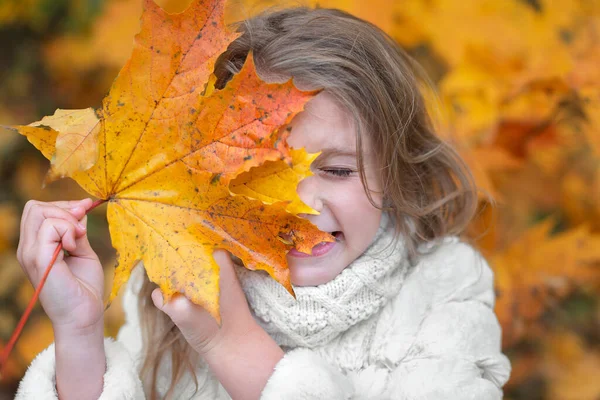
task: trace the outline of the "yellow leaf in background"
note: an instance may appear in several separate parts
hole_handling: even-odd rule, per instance
[[[506,345],[520,339],[524,331],[522,325],[537,319],[553,299],[563,297],[570,293],[575,285],[595,285],[600,283],[600,275],[597,268],[600,263],[600,235],[590,233],[589,228],[583,226],[552,236],[551,232],[554,222],[551,218],[531,228],[522,236],[515,239],[514,243],[505,250],[497,253],[491,257],[491,264],[496,274],[496,285],[498,293],[496,312],[503,327],[504,341]]]
[[[502,196],[495,188],[493,183],[490,178],[491,174],[495,172],[509,170],[519,168],[522,164],[521,162],[502,149],[497,147],[481,147],[471,149],[467,148],[461,149],[461,155],[470,168],[481,195],[485,196],[490,195],[497,200],[502,200]]]
[[[408,48],[412,48],[425,43],[430,39],[430,32],[431,26],[430,17],[430,6],[436,2],[416,1],[394,1],[391,12],[394,23],[389,33],[400,44]],[[365,4],[369,4],[367,1]]]
[[[443,0],[436,0],[430,1],[418,0],[426,5],[426,14],[415,15],[422,20],[428,31],[429,40],[436,51],[444,60],[452,66],[461,65],[468,52],[478,49],[482,50],[487,49],[487,53],[493,58],[501,62],[516,57],[524,57],[527,53],[527,38],[525,29],[532,26],[535,16],[533,10],[522,2],[516,1],[498,2],[494,0],[467,0],[463,1]],[[461,26],[457,30],[457,23]]]
[[[101,129],[100,121],[95,111],[91,108],[80,110],[57,110],[53,116],[47,116],[42,119],[27,126],[16,127],[20,133],[28,137],[29,141],[41,150],[45,156],[51,160],[51,167],[46,178],[46,183],[62,178],[76,171],[85,171],[94,165],[98,157],[98,149],[97,145],[98,135]],[[39,127],[55,130],[57,134],[45,134]],[[56,141],[52,144],[50,140]]]
[[[556,106],[569,92],[565,79],[577,68],[577,58],[584,54],[594,53],[588,46],[580,45],[579,54],[575,54],[571,46],[598,35],[586,30],[592,20],[585,12],[585,2],[569,2],[541,1],[539,13],[532,5],[522,1],[468,0],[459,2],[452,0],[415,0],[405,10],[397,11],[401,16],[394,31],[401,31],[403,23],[409,29],[416,24],[420,26],[418,30],[421,43],[427,43],[449,66],[448,72],[442,79],[440,87],[444,101],[450,105],[452,122],[467,141],[476,142],[493,136],[498,122],[506,119],[530,121],[549,117]],[[397,39],[406,46],[411,46],[416,42],[409,35],[405,42],[400,34]],[[598,62],[589,64],[592,69]]]
[[[565,332],[554,334],[544,341],[544,369],[548,375],[548,400],[596,400],[600,398],[600,362],[600,352],[595,348],[587,347],[581,339],[573,333]]]
[[[255,15],[266,9],[274,7],[278,9],[288,7],[306,6],[311,7],[334,8],[349,12],[375,24],[388,33],[392,28],[394,24],[394,13],[390,9],[394,5],[388,0],[372,0],[368,2],[361,0],[304,0],[300,1],[296,0],[229,0],[225,18],[228,23],[242,20]],[[382,12],[382,10],[388,10],[388,12]]]
[[[586,115],[588,124],[585,127],[584,132],[587,138],[589,144],[598,159],[600,159],[600,86],[587,88],[581,92],[583,100],[583,105]],[[600,85],[599,81],[597,85]]]
[[[546,80],[542,79],[536,80],[515,89],[516,91],[512,94],[507,94],[501,105],[500,111],[503,119],[511,121],[525,121],[528,123],[540,123],[546,121],[555,115],[560,102],[569,95],[571,89],[567,83],[561,79],[555,78]]]
[[[440,83],[440,94],[449,111],[450,123],[461,145],[473,146],[484,142],[492,136],[499,117],[499,106],[501,99],[501,91],[497,84],[496,79],[485,71],[466,65],[461,68],[456,68],[446,75]]]
[[[313,160],[317,158],[319,154],[309,154],[303,149],[291,150],[292,161],[291,165],[283,161],[269,161],[259,167],[241,174],[230,183],[230,189],[232,193],[261,201],[266,204],[272,204],[290,199],[289,193],[296,193],[290,203],[286,206],[286,210],[291,213],[296,215],[301,213],[308,214],[319,214],[315,210],[303,203],[296,192],[296,188],[301,180],[311,175],[310,166]]]
[[[595,175],[589,177],[584,174],[575,171],[571,171],[564,176],[560,183],[561,193],[561,207],[568,221],[573,225],[586,223],[593,227],[596,231],[600,231],[600,165],[598,165]]]
[[[469,0],[459,2],[451,0],[426,1],[429,6],[429,17],[425,20],[429,30],[431,43],[439,55],[452,66],[463,65],[469,59],[480,57],[484,60],[491,60],[485,63],[495,71],[505,71],[517,79],[516,84],[520,85],[531,78],[551,77],[569,72],[571,65],[565,45],[561,42],[557,22],[553,20],[547,21],[545,12],[539,14],[529,5],[521,1]],[[461,21],[459,30],[456,25],[457,21]],[[558,3],[565,2],[551,2],[548,7]]]
[[[133,38],[139,29],[139,17],[142,11],[142,0],[107,0],[103,5],[102,13],[94,22],[90,31],[86,34],[67,33],[45,43],[44,50],[44,56],[51,72],[59,74],[65,72],[72,74],[76,71],[90,71],[102,66],[120,68],[130,55],[134,44]],[[174,10],[179,11],[189,4],[191,0],[157,0],[158,4],[167,10]]]

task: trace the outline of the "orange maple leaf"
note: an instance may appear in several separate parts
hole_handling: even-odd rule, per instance
[[[177,292],[184,293],[191,301],[202,306],[219,321],[219,268],[211,255],[215,248],[226,249],[242,260],[247,268],[265,270],[293,294],[285,255],[292,245],[306,253],[319,242],[332,240],[331,236],[320,231],[307,221],[287,212],[286,205],[296,197],[293,189],[286,200],[269,205],[243,196],[232,196],[228,185],[236,176],[268,161],[293,161],[286,141],[289,131],[277,129],[289,121],[315,93],[300,92],[290,82],[283,84],[265,84],[256,74],[251,54],[242,70],[221,90],[215,89],[212,72],[217,58],[238,35],[227,31],[223,22],[223,0],[195,0],[183,14],[168,14],[150,0],[146,0],[132,56],[120,72],[95,119],[91,118],[87,126],[80,127],[81,136],[59,147],[59,139],[67,129],[56,116],[31,126],[16,128],[53,162],[53,169],[58,169],[56,154],[68,152],[77,160],[98,154],[92,167],[78,161],[64,168],[65,162],[62,156],[60,174],[70,176],[89,193],[108,202],[108,219],[112,242],[118,253],[118,264],[109,302],[114,298],[138,261],[142,260],[150,279],[159,285],[167,301]],[[283,243],[280,234],[292,239],[292,244]],[[92,134],[96,139],[86,140]]]

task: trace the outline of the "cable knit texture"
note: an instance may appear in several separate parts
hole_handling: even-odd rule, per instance
[[[256,319],[260,324],[280,346],[312,348],[323,345],[357,323],[370,317],[399,292],[408,270],[408,265],[405,255],[405,247],[402,240],[395,240],[394,228],[388,217],[384,214],[378,231],[372,244],[362,255],[330,282],[314,287],[294,287],[296,300],[279,284],[262,271],[255,272],[239,267],[237,272],[250,305]]]
[[[416,265],[408,267],[403,240],[393,242],[393,232],[386,229],[388,222],[384,217],[374,242],[365,253],[329,283],[316,287],[296,288],[297,301],[276,283],[262,273],[238,269],[238,273],[256,319],[283,348],[286,354],[275,368],[262,393],[261,400],[338,400],[342,399],[413,400],[501,400],[503,386],[510,375],[510,363],[500,350],[501,330],[494,312],[493,272],[479,253],[456,238],[448,238],[431,247],[431,253],[421,256]],[[143,271],[138,267],[133,273],[123,297],[126,320],[115,341],[106,338],[107,371],[104,377],[104,390],[101,399],[145,399],[137,373],[142,358],[141,333],[136,299]],[[54,351],[51,347],[38,355],[29,368],[19,387],[17,400],[57,399],[55,390]],[[203,363],[195,369],[195,377],[187,374],[177,385],[175,397],[198,400],[230,400],[229,395]],[[168,356],[161,365],[157,381],[159,394],[165,394],[170,383],[171,367]],[[197,378],[200,390],[195,392],[192,378]]]

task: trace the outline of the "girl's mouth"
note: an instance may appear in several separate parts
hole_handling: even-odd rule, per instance
[[[330,234],[335,237],[335,242],[322,242],[313,247],[311,254],[306,254],[298,251],[297,249],[293,248],[288,252],[288,255],[299,258],[316,257],[323,256],[335,247],[339,242],[343,241],[344,237],[343,232],[339,231],[330,232]]]

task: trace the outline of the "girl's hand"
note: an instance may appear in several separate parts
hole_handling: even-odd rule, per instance
[[[184,296],[179,294],[174,295],[169,303],[163,305],[163,297],[159,288],[155,289],[151,296],[155,306],[167,314],[178,327],[188,342],[202,357],[216,347],[220,347],[223,343],[245,334],[254,329],[260,328],[251,315],[248,304],[234,269],[233,263],[228,253],[222,250],[218,250],[213,253],[215,260],[220,265],[220,309],[222,324],[220,328],[212,316],[200,306],[194,304]]]
[[[33,286],[37,287],[59,243],[63,243],[63,249],[69,253],[60,252],[49,274],[39,299],[42,306],[52,322],[55,332],[77,335],[103,324],[103,303],[104,275],[100,261],[90,245],[86,233],[86,211],[92,204],[91,198],[79,201],[46,202],[30,201],[25,205],[21,221],[19,246],[17,252],[17,258]]]
[[[242,400],[254,400],[259,399],[278,362],[283,358],[284,354],[282,350],[277,344],[255,321],[251,314],[245,295],[238,280],[231,258],[227,252],[221,250],[214,252],[214,257],[220,268],[220,308],[222,324],[220,328],[210,314],[201,307],[193,304],[183,296],[176,296],[167,304],[163,305],[161,292],[157,288],[151,295],[156,306],[168,315],[179,328],[188,342],[202,357],[212,372],[232,398]]]

